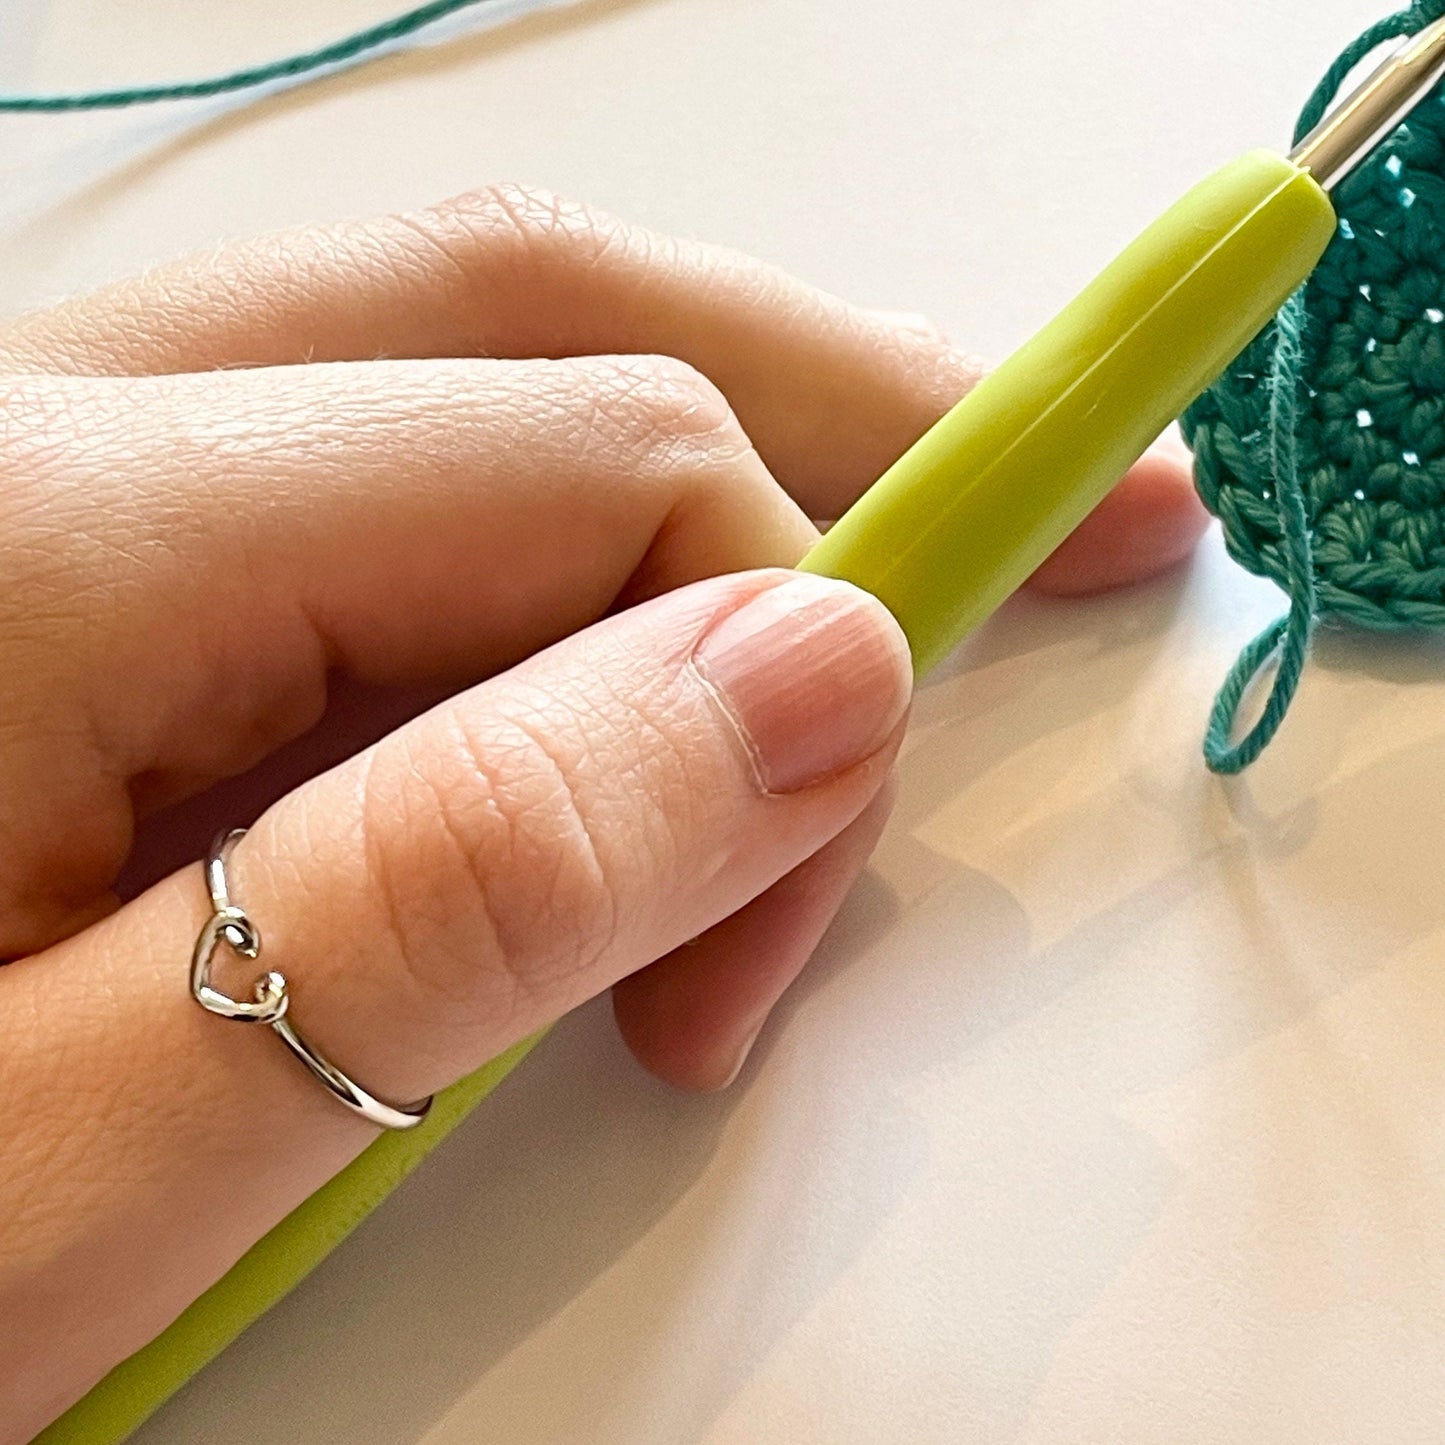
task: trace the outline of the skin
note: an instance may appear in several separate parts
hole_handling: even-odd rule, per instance
[[[196,861],[216,827],[256,821],[234,858],[234,891],[266,935],[264,962],[292,979],[292,1019],[326,1054],[381,1097],[403,1101],[441,1088],[587,998],[611,988],[620,1030],[643,1066],[684,1088],[721,1088],[825,929],[884,827],[910,683],[897,626],[863,593],[786,571],[830,519],[977,379],[981,368],[924,324],[859,310],[734,253],[649,234],[543,194],[501,186],[406,215],[269,237],[191,260],[13,322],[0,333],[0,527],[7,583],[0,598],[0,957],[0,1158],[0,1442],[26,1441],[220,1276],[249,1245],[366,1146],[375,1131],[336,1106],[267,1033],[211,1018],[189,999],[186,961],[208,909]],[[1034,579],[1059,596],[1137,582],[1185,557],[1205,525],[1179,452],[1167,444],[1145,459]],[[222,984],[244,994],[257,968],[217,964]],[[776,625],[727,651],[763,609]]]

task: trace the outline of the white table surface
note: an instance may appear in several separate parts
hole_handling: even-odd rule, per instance
[[[1011,605],[922,696],[903,768],[903,801],[874,865],[734,1092],[698,1100],[653,1085],[627,1060],[601,1007],[578,1014],[344,1248],[139,1433],[143,1445],[275,1445],[335,1441],[531,1445],[847,1445],[956,1442],[1412,1442],[1445,1439],[1445,829],[1445,646],[1333,640],[1321,648],[1277,746],[1230,787],[1203,772],[1197,742],[1211,692],[1238,646],[1280,606],[1274,590],[1235,571],[1212,538],[1193,567],[1111,601]],[[295,222],[406,207],[492,179],[533,180],[645,222],[738,244],[871,305],[931,312],[962,342],[996,355],[1021,339],[1189,181],[1248,144],[1283,142],[1296,104],[1334,53],[1376,12],[1375,0],[1218,0],[1207,6],[1076,0],[604,0],[432,47],[247,108],[221,103],[96,118],[0,119],[0,304],[26,306],[219,239]],[[389,11],[395,0],[13,0],[0,11],[0,83],[53,88],[206,73],[332,37]]]

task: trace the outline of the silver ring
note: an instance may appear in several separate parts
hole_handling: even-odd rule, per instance
[[[240,956],[254,961],[261,953],[261,934],[244,910],[230,898],[226,869],[231,852],[247,830],[235,829],[217,834],[204,861],[205,879],[213,911],[197,937],[191,963],[191,993],[205,1010],[231,1020],[268,1024],[339,1102],[376,1125],[392,1130],[412,1129],[427,1116],[433,1098],[400,1107],[386,1104],[360,1087],[299,1037],[287,1019],[289,996],[285,976],[269,969],[254,982],[252,1001],[240,1001],[214,988],[210,982],[211,963],[217,947],[223,942]]]

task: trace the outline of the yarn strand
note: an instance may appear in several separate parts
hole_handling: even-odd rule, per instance
[[[0,95],[0,112],[18,113],[84,111],[121,108],[154,102],[210,97],[249,89],[277,80],[300,77],[346,64],[467,8],[483,4],[497,4],[500,0],[429,0],[415,8],[323,46],[255,66],[196,81],[69,93]]]
[[[1280,520],[1290,605],[1287,615],[1273,622],[1245,648],[1229,672],[1211,710],[1204,740],[1205,763],[1218,774],[1236,774],[1253,762],[1273,738],[1292,701],[1303,670],[1316,618],[1316,594],[1309,517],[1298,473],[1297,436],[1305,319],[1304,292],[1300,289],[1285,304],[1276,319],[1276,338],[1269,379],[1269,448],[1273,463],[1275,498]],[[1278,653],[1275,677],[1260,719],[1241,741],[1230,743],[1231,733],[1245,693],[1271,657]]]

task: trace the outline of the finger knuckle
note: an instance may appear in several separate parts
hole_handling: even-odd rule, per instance
[[[385,923],[407,972],[429,992],[479,1011],[492,1025],[545,998],[549,1014],[580,1000],[586,990],[574,985],[615,944],[621,926],[622,874],[631,864],[618,846],[620,798],[598,779],[599,769],[583,735],[586,718],[550,699],[537,699],[531,710],[503,715],[452,709],[441,733],[430,729],[424,743],[404,744],[393,762],[373,767],[368,781],[369,865]]]
[[[543,188],[505,181],[473,190],[402,217],[463,270],[474,271],[483,261],[490,268],[502,260],[519,269],[572,267],[599,258],[611,245],[628,234],[622,223],[580,202],[564,198]]]
[[[724,394],[710,379],[684,361],[663,354],[588,358],[578,363],[589,373],[596,422],[611,429],[629,459],[640,459],[657,468],[671,470],[681,466],[690,470],[725,465],[753,455],[752,444]]]

